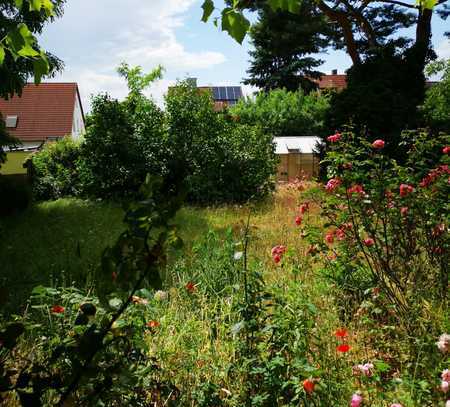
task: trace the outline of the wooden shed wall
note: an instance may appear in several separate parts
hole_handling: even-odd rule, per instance
[[[280,161],[278,169],[277,180],[285,182],[295,179],[297,177],[303,177],[312,178],[317,176],[319,171],[319,158],[314,154],[292,153],[287,154],[279,154]]]

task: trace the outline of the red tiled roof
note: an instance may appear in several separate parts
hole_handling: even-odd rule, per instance
[[[79,98],[78,88],[76,83],[41,83],[40,85],[28,84],[24,87],[21,97],[15,96],[8,100],[0,99],[0,112],[5,120],[7,116],[18,116],[17,127],[7,129],[10,134],[22,141],[28,141],[45,140],[49,137],[63,137],[72,133],[72,129],[76,98]]]
[[[322,89],[333,89],[342,90],[346,88],[347,86],[347,82],[346,75],[344,74],[333,74],[329,75],[324,75],[318,80],[319,88]]]

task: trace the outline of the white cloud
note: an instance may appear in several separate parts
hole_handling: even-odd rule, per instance
[[[438,58],[443,58],[447,59],[450,58],[450,39],[445,39],[437,46],[436,51]]]
[[[220,52],[198,49],[188,50],[177,37],[176,29],[184,28],[187,13],[193,5],[198,6],[198,0],[127,0],[125,5],[113,5],[118,2],[107,0],[78,0],[67,4],[64,16],[49,27],[43,41],[44,47],[62,58],[66,64],[66,70],[54,80],[61,81],[76,81],[79,85],[85,110],[89,109],[89,99],[91,94],[106,92],[117,98],[123,98],[127,93],[125,81],[116,74],[115,69],[123,60],[132,65],[141,65],[145,73],[159,65],[163,65],[169,77],[183,77],[188,72],[193,70],[210,69],[226,61],[225,56]],[[168,85],[174,82],[167,79],[153,85],[151,91],[156,101],[161,104]]]

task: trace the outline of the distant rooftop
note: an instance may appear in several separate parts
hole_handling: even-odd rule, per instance
[[[276,147],[275,153],[278,155],[282,154],[297,153],[310,154],[314,152],[318,143],[320,142],[320,138],[312,136],[302,136],[298,137],[275,137],[274,140]]]

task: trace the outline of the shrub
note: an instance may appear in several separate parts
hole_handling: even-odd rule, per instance
[[[240,101],[230,109],[230,114],[234,116],[239,122],[259,126],[266,132],[274,136],[320,136],[325,130],[325,120],[327,112],[329,108],[329,97],[316,92],[305,94],[301,90],[294,92],[290,92],[283,89],[280,89],[258,94],[255,99],[249,98]]]
[[[78,169],[78,165],[81,155],[80,144],[69,137],[67,137],[59,141],[46,144],[43,149],[32,156],[32,186],[34,197],[39,200],[47,200],[58,199],[67,196],[75,196],[80,194],[81,190]]]
[[[450,59],[446,60],[448,61],[442,60],[431,63],[427,68],[426,71],[428,75],[434,75],[442,73],[442,78],[440,82],[433,84],[431,88],[427,90],[424,103],[422,110],[426,124],[437,130],[441,130],[446,132],[450,132]]]
[[[404,167],[386,156],[384,150],[386,146],[383,140],[378,140],[371,144],[361,137],[356,137],[351,133],[345,133],[332,143],[326,158],[329,178],[326,188],[327,192],[323,205],[323,214],[327,220],[325,235],[313,240],[311,253],[322,251],[325,257],[331,259],[329,267],[337,270],[346,264],[355,270],[362,269],[371,280],[358,278],[360,282],[371,285],[381,290],[405,323],[413,310],[422,306],[424,300],[439,301],[446,299],[449,279],[448,268],[450,243],[448,231],[449,219],[448,205],[449,183],[449,151],[450,137],[444,134],[437,136],[424,131],[403,132],[403,146],[408,153]]]
[[[224,117],[214,111],[211,96],[198,90],[183,81],[170,91],[166,99],[166,107],[168,127],[168,137],[167,148],[169,161],[181,156],[188,173],[187,181],[190,200],[197,203],[242,202],[252,198],[266,195],[273,186],[271,179],[276,170],[276,160],[271,136],[263,134],[257,127],[227,122]]]
[[[405,151],[398,148],[401,131],[405,129],[417,128],[419,124],[419,117],[416,107],[423,102],[425,87],[425,79],[422,72],[412,69],[410,64],[405,63],[404,57],[398,55],[388,47],[383,53],[371,55],[362,63],[355,65],[347,71],[347,88],[341,92],[334,95],[331,101],[332,108],[329,112],[328,127],[333,130],[338,129],[342,130],[344,125],[352,124],[356,133],[364,134],[370,142],[382,136],[390,142],[386,150],[392,157],[399,158],[404,157]]]

